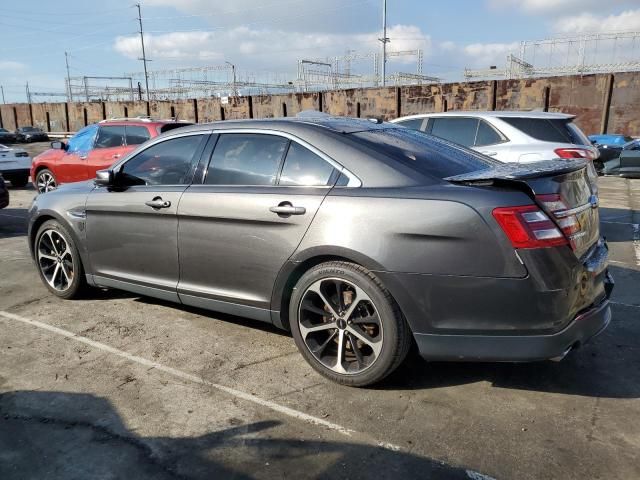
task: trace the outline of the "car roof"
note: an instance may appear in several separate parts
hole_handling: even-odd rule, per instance
[[[131,125],[156,126],[160,126],[172,123],[190,125],[191,122],[182,121],[170,119],[152,119],[144,117],[137,118],[135,117],[131,117],[129,118],[113,118],[102,120],[96,123],[99,125]]]
[[[383,122],[378,119],[368,119],[332,116],[318,112],[317,116],[306,115],[304,116],[263,119],[230,120],[190,125],[180,129],[179,132],[209,130],[213,129],[222,130],[241,128],[253,128],[269,130],[283,130],[292,132],[296,130],[324,129],[338,133],[351,133],[392,128],[402,128],[387,122]],[[178,131],[170,130],[168,134]]]
[[[439,112],[411,115],[398,118],[391,121],[393,122],[401,120],[414,118],[439,117],[467,117],[490,118],[502,117],[519,118],[552,119],[568,119],[576,117],[574,115],[556,112],[526,111],[481,111],[476,110],[472,111],[459,111]]]

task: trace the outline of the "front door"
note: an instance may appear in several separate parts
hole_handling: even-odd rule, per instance
[[[96,283],[103,286],[120,288],[169,300],[178,301],[176,290],[179,274],[177,238],[177,213],[179,202],[193,175],[194,165],[199,158],[201,147],[207,135],[202,133],[172,137],[150,146],[115,168],[116,188],[98,187],[88,197],[86,207],[87,240],[91,269]]]
[[[182,303],[268,321],[271,296],[277,274],[298,246],[323,200],[337,178],[337,170],[317,153],[283,136],[251,133],[224,133],[219,136],[203,184],[190,186],[183,195],[178,212],[179,222],[178,243],[181,267],[181,275],[178,290]]]
[[[58,184],[82,181],[87,179],[87,159],[93,148],[94,141],[98,130],[98,126],[94,124],[86,127],[78,131],[76,135],[69,139],[66,151],[62,157],[56,162],[54,175]]]

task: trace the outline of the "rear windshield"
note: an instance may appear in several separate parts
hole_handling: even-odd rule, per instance
[[[516,128],[526,134],[538,140],[559,143],[568,143],[582,145],[590,145],[589,141],[583,133],[573,123],[571,119],[553,119],[537,118],[515,117],[500,117],[501,120]]]
[[[365,131],[350,134],[351,137],[371,148],[381,152],[422,174],[433,176],[441,179],[452,176],[479,170],[501,164],[497,161],[473,151],[433,136],[418,131],[402,128],[389,128],[391,129]]]

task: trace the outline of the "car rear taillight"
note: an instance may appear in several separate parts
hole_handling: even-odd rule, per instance
[[[581,225],[576,215],[572,213],[570,209],[559,194],[549,194],[547,195],[537,195],[536,200],[543,207],[545,211],[550,212],[556,219],[558,225],[568,240],[572,248],[575,249],[575,244],[574,239],[581,234]]]
[[[593,150],[582,148],[559,148],[554,150],[554,151],[559,158],[568,159],[581,159],[594,160],[597,156]]]
[[[492,214],[510,241],[514,248],[540,248],[567,245],[567,239],[552,220],[540,209],[534,205],[527,206],[500,207],[493,210]]]

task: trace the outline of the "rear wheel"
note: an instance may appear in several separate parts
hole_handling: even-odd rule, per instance
[[[69,232],[58,221],[50,220],[44,223],[38,231],[35,242],[35,258],[40,276],[46,287],[55,295],[61,298],[70,299],[80,296],[87,287],[81,260],[77,249]]]
[[[366,386],[380,381],[396,369],[405,358],[411,343],[411,332],[397,305],[390,294],[372,273],[360,266],[346,262],[329,262],[318,265],[304,274],[294,289],[290,306],[290,323],[293,336],[297,346],[310,365],[324,376],[339,383],[351,386]]]
[[[35,180],[35,185],[39,193],[45,193],[55,189],[57,185],[56,179],[53,173],[48,169],[41,169],[37,174]]]

